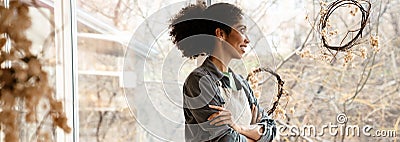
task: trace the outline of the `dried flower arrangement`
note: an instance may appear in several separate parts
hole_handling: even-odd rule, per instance
[[[343,66],[350,64],[355,58],[355,56],[359,56],[363,59],[367,59],[368,48],[365,47],[370,46],[375,53],[380,51],[378,44],[378,36],[371,35],[371,29],[366,28],[368,24],[370,15],[371,3],[366,0],[336,0],[328,4],[324,1],[320,1],[321,8],[319,12],[319,20],[316,24],[320,37],[320,43],[316,46],[320,49],[311,51],[309,47],[306,47],[300,51],[296,52],[301,58],[309,58],[315,60],[323,61],[332,64],[340,58],[344,59],[343,60]],[[341,29],[345,27],[335,27],[338,29],[333,28],[332,20],[336,19],[330,19],[334,12],[342,10],[341,7],[346,7],[350,9],[350,17],[355,17],[360,16],[359,23],[355,24],[356,29]],[[370,34],[370,38],[364,37],[363,33],[365,29],[369,29],[366,32]],[[338,45],[335,45],[331,43],[332,40],[336,40]],[[342,13],[342,16],[346,17],[346,13]],[[308,16],[306,16],[306,20],[309,20]],[[338,54],[343,51],[343,54]],[[356,46],[358,48],[352,48]],[[370,41],[368,44],[368,40]]]
[[[336,1],[331,3],[325,8],[324,8],[327,4],[321,1],[321,7],[320,14],[321,16],[319,24],[319,28],[321,35],[321,39],[324,47],[325,47],[332,50],[341,51],[345,51],[357,44],[356,42],[362,35],[363,30],[366,26],[368,21],[369,16],[371,7],[371,4],[367,1],[361,0],[363,1],[353,0],[338,0]],[[330,35],[334,35],[338,33],[337,29],[330,29],[329,19],[332,14],[336,10],[340,7],[345,6],[349,6],[353,5],[357,7],[355,9],[350,11],[351,16],[355,16],[359,9],[361,13],[361,17],[360,28],[356,30],[352,31],[348,31],[339,46],[334,46],[329,44],[328,41],[328,34]],[[349,34],[354,32],[358,33],[350,40],[350,41],[344,44],[343,43],[346,38]],[[364,8],[361,2],[365,3],[369,6],[366,8]]]
[[[246,80],[249,81],[252,89],[256,98],[260,98],[261,93],[259,85],[260,85],[258,79],[257,80],[257,75],[262,72],[266,72],[269,73],[275,77],[278,83],[277,82],[278,92],[276,97],[274,97],[274,98],[271,109],[270,108],[267,112],[268,115],[273,115],[274,118],[281,116],[281,118],[285,118],[286,111],[284,109],[286,108],[289,99],[285,99],[287,100],[286,105],[282,108],[279,102],[282,96],[289,97],[288,92],[283,88],[284,82],[279,75],[269,68],[257,68],[250,72],[247,77]]]
[[[52,132],[46,131],[42,129],[44,124],[49,124],[54,128],[59,127],[68,133],[72,130],[67,124],[67,119],[63,109],[62,101],[55,100],[53,88],[49,85],[47,73],[42,69],[42,65],[40,60],[37,56],[32,54],[30,50],[32,42],[26,37],[24,32],[31,26],[31,19],[28,14],[29,8],[27,4],[17,1],[11,1],[7,6],[0,6],[0,33],[3,37],[0,37],[0,65],[1,63],[0,73],[0,133],[4,133],[6,142],[15,142],[21,140],[20,132],[23,123],[31,123],[36,124],[34,136],[29,141],[51,141]],[[42,117],[38,117],[39,113],[43,113]]]

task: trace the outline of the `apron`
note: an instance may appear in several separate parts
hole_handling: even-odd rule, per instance
[[[250,126],[251,121],[252,119],[252,115],[247,97],[245,93],[243,88],[239,90],[235,90],[230,88],[224,88],[220,86],[218,86],[218,87],[225,102],[223,106],[225,109],[230,110],[233,118],[233,121],[237,124],[246,126]]]

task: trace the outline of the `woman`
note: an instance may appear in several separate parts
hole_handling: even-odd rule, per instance
[[[274,120],[270,119],[259,105],[255,97],[246,80],[241,76],[234,73],[228,66],[232,59],[241,59],[247,45],[250,41],[246,34],[246,27],[242,10],[233,5],[225,3],[219,3],[207,7],[203,4],[190,5],[182,9],[171,21],[170,32],[173,42],[182,52],[184,57],[195,58],[201,55],[207,55],[207,57],[202,65],[190,73],[186,80],[183,88],[184,98],[185,134],[186,141],[222,141],[226,142],[249,141],[271,141],[276,133],[276,129]]]

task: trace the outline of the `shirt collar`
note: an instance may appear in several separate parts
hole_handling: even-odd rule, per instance
[[[223,73],[217,69],[217,68],[211,60],[211,56],[208,56],[203,63],[202,66],[203,67],[209,71],[213,76],[219,79],[222,79],[220,78],[224,77]]]
[[[210,72],[212,76],[218,78],[216,79],[221,80],[224,76],[223,72],[220,71],[214,64],[211,60],[211,56],[208,56],[205,60],[201,66],[208,70]],[[237,78],[236,74],[230,69],[232,68],[228,68],[228,72],[231,72],[233,76],[235,83],[236,86],[239,91],[242,87],[242,84],[241,83]]]

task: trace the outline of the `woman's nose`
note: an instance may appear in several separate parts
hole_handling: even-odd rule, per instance
[[[250,43],[250,41],[246,33],[244,41],[246,44]]]

